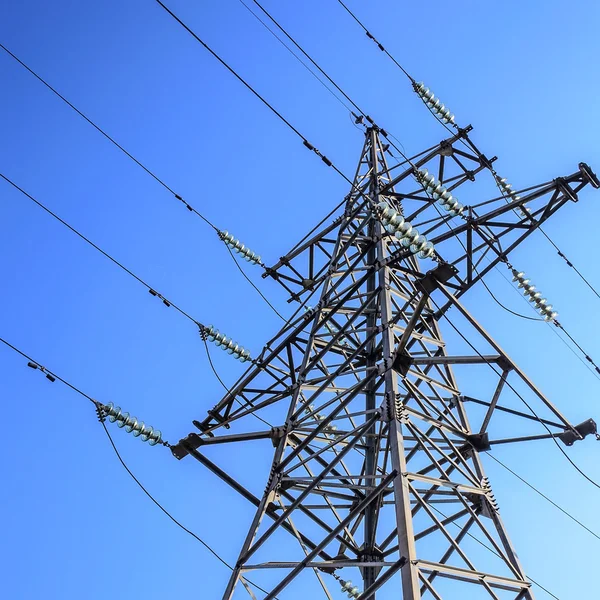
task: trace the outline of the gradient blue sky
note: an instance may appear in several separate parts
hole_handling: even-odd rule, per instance
[[[230,229],[270,263],[347,193],[347,185],[306,150],[303,145],[152,0],[86,2],[23,0],[0,6],[0,40],[223,229]],[[16,600],[33,598],[218,597],[229,573],[199,545],[165,518],[142,494],[118,463],[89,404],[57,382],[52,385],[9,350],[0,348],[0,391],[3,400],[0,595]],[[592,0],[485,3],[471,1],[412,3],[347,1],[414,77],[425,80],[464,123],[474,124],[473,139],[487,155],[498,155],[497,169],[519,188],[572,172],[583,159],[600,171],[596,62],[600,49],[597,27],[600,5]],[[0,209],[0,334],[102,402],[114,401],[177,440],[221,397],[195,328],[3,182]],[[255,352],[276,330],[279,322],[240,275],[214,233],[4,53],[0,51],[1,113],[0,169],[203,323],[214,323]],[[363,140],[347,114],[236,0],[215,3],[172,0],[169,5],[346,173],[353,172]],[[424,108],[400,72],[376,49],[335,1],[264,2],[351,96],[414,153],[441,140],[445,133]],[[485,462],[506,523],[527,572],[564,600],[590,597],[600,543],[491,462]],[[234,562],[252,511],[195,462],[176,462],[163,447],[150,448],[115,428],[115,438],[131,468],[165,506]],[[464,302],[532,378],[574,422],[600,415],[599,383],[543,324],[523,321],[504,312],[480,289],[471,291]],[[593,356],[600,357],[596,299],[536,234],[513,257],[558,308],[561,320]],[[600,531],[599,492],[575,473],[550,442],[498,448],[496,455],[594,529]],[[546,227],[572,260],[600,287],[597,247],[600,195],[587,188],[579,203],[568,206]],[[599,445],[590,438],[568,452],[590,474],[600,481]],[[503,301],[517,310],[528,310],[503,279],[493,272],[488,283]],[[290,308],[278,286],[250,270],[266,294],[287,314]],[[216,366],[229,383],[240,373],[240,364],[215,351]],[[232,468],[243,482],[253,483],[246,459],[237,455]]]

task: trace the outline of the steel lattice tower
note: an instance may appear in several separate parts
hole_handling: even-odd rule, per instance
[[[508,254],[562,206],[578,199],[578,192],[588,184],[598,188],[598,179],[583,162],[574,174],[529,189],[509,205],[502,196],[474,204],[460,218],[436,212],[435,202],[415,179],[416,170],[426,167],[451,191],[487,172],[493,162],[476,150],[465,128],[413,161],[389,168],[378,128],[368,128],[364,148],[343,215],[311,232],[265,274],[280,282],[304,308],[267,344],[258,358],[204,420],[193,422],[200,432],[190,434],[171,449],[178,459],[190,454],[221,478],[257,508],[223,598],[330,598],[340,597],[335,580],[360,582],[361,598],[532,600],[533,593],[503,523],[480,457],[496,444],[554,437],[567,446],[597,430],[592,419],[575,427],[554,407],[460,303],[459,298],[495,266],[507,264]],[[275,452],[256,493],[241,485],[218,460],[223,445],[263,444],[270,439]],[[435,243],[436,256],[422,260],[398,244],[382,223],[380,204],[384,200]],[[451,307],[452,321],[459,320],[472,346],[446,325],[452,341],[447,345],[440,330]],[[258,592],[245,578],[249,576],[268,593]]]

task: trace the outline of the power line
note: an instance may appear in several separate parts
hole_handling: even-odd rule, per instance
[[[160,503],[153,496],[139,480],[130,469],[125,462],[118,450],[104,420],[102,420],[101,423],[111,445],[120,463],[129,475],[152,502],[175,524],[199,542],[224,565],[232,571],[232,568],[214,549],[196,534],[186,527],[180,522]]]
[[[140,481],[131,470],[126,463],[119,452],[113,439],[103,419],[101,423],[111,445],[121,465],[149,499],[175,524],[184,531],[201,544],[217,559],[230,570],[233,571],[233,567],[215,551],[213,547],[192,531],[185,526],[170,513],[147,489]],[[264,593],[268,593],[265,589],[248,578],[242,577],[245,581]]]
[[[587,361],[592,364],[596,372],[596,373],[600,374],[600,368],[596,363],[587,353],[582,347],[569,333],[559,321],[555,321],[557,327],[562,330],[565,334],[582,353]]]
[[[293,126],[287,119],[242,77],[223,59],[209,46],[187,25],[173,12],[164,4],[159,0],[155,1],[200,44],[223,66],[254,95],[266,106],[285,124],[299,137],[306,143],[308,142],[298,129]]]
[[[390,138],[395,140],[402,145],[398,139],[383,128],[378,127],[374,120],[364,111],[358,105],[308,53],[304,49],[272,15],[256,0],[252,0],[260,9],[272,22],[316,68],[352,105],[360,114],[365,119],[371,124],[379,129],[389,142],[392,147],[405,159],[410,162],[404,151],[399,148]],[[269,28],[256,13],[249,8],[243,0],[239,0],[265,27],[280,43],[290,51],[294,57],[310,71],[316,79],[322,82],[325,87],[331,91],[311,69],[280,39],[278,35]],[[347,110],[348,106],[340,100]],[[351,111],[353,116],[359,118]]]
[[[292,131],[302,140],[304,146],[319,157],[325,165],[331,168],[347,182],[355,192],[368,201],[369,199],[359,187],[325,155],[309,142],[305,136],[270,103],[250,84],[222,58],[205,42],[183,21],[160,0],[155,1],[178,23],[241,83],[255,96]]]
[[[329,93],[347,110],[356,117],[353,112],[351,107],[341,98],[319,77],[316,72],[294,52],[277,33],[272,30],[265,21],[261,19],[259,15],[254,12],[251,7],[242,0],[239,0],[242,5],[262,24],[264,28],[268,30],[279,42],[283,46],[312,74],[314,78],[318,80]]]
[[[39,368],[46,376],[51,381],[58,380],[75,392],[88,400],[96,406],[100,403],[76,386],[60,376],[44,367],[40,363],[12,344],[5,339],[0,337],[0,342],[21,356],[29,361],[29,366],[33,368]],[[52,377],[48,377],[49,374]]]
[[[552,432],[549,428],[530,405],[516,389],[506,380],[505,385],[511,389],[515,395],[519,398],[532,414],[546,430],[550,436],[550,438],[572,466],[589,482],[600,490],[600,484],[595,481],[582,470],[569,456],[560,445]],[[448,316],[446,311],[443,316],[454,330],[485,363],[500,377],[503,375],[490,363],[485,361],[484,357],[459,329],[453,323]],[[432,303],[440,310],[440,306],[432,299]]]
[[[47,88],[100,133],[125,155],[140,167],[156,181],[174,196],[178,200],[184,204],[188,210],[199,217],[218,233],[220,230],[207,218],[178,194],[162,179],[154,172],[147,167],[120,144],[102,128],[59,92],[49,83],[5,46],[0,43],[0,48],[3,50],[38,80]],[[256,285],[250,282],[253,288],[258,292],[265,302],[275,310]],[[238,263],[230,252],[234,262]],[[243,271],[244,276],[248,279]]]
[[[498,557],[504,558],[499,554],[492,548],[468,531],[465,531],[466,535],[471,538],[492,553]],[[545,587],[531,577],[526,575],[525,577],[535,585],[557,600],[560,600],[556,595],[551,592]],[[440,510],[434,505],[430,505],[432,509],[446,519],[450,518]],[[460,529],[460,525],[453,521],[452,520],[452,524],[456,527]]]
[[[600,535],[595,532],[585,525],[565,509],[559,505],[521,476],[489,452],[486,452],[487,455],[522,482],[539,495],[577,524],[587,531],[600,541]]]
[[[146,287],[150,294],[161,299],[167,307],[171,306],[201,329],[203,325],[184,310],[158,292],[142,279],[121,263],[64,220],[38,200],[28,193],[5,175],[0,172],[0,177],[55,219],[116,265],[122,270],[141,284]]]
[[[415,81],[412,77],[402,66],[385,48],[371,33],[363,24],[358,18],[341,0],[337,0],[339,4],[343,7],[358,24],[365,32],[368,38],[372,40],[378,47],[381,51],[385,53],[396,65],[413,83]]]
[[[596,379],[600,380],[600,374],[587,363],[590,362],[595,365],[591,360],[586,362],[582,356],[557,332],[557,328],[563,329],[567,333],[562,326],[556,325],[557,321],[555,319],[553,327],[551,322],[517,313],[507,308],[506,306],[499,302],[489,289],[488,290],[490,294],[502,308],[513,314],[522,318],[537,321],[543,321],[549,326],[551,331],[565,346],[584,366]],[[496,267],[495,269],[517,294],[521,299],[529,305],[529,304],[526,298],[518,292],[517,288],[512,284],[502,271]],[[578,346],[581,352],[585,356],[587,355],[579,345]],[[482,278],[481,282],[487,290],[487,286]]]
[[[595,288],[588,280],[577,268],[563,253],[555,243],[542,228],[538,225],[538,229],[551,244],[556,250],[558,255],[562,258],[569,267],[571,267],[584,282],[596,296],[600,299],[600,294]]]
[[[238,269],[246,280],[251,285],[264,301],[272,310],[278,317],[284,321],[287,321],[281,314],[254,283],[245,272],[240,265],[236,258],[234,254],[228,246],[226,247],[233,261]]]
[[[216,231],[218,231],[217,227],[208,219],[178,194],[161,178],[157,174],[147,167],[120,144],[102,128],[92,120],[52,86],[43,78],[12,52],[5,46],[0,43],[0,48],[3,50],[38,80],[47,88],[93,127],[130,159],[140,167],[156,181],[174,196],[178,200],[184,204],[189,211],[194,213]]]
[[[385,48],[371,33],[355,14],[348,7],[342,0],[336,0],[349,14],[364,31],[369,39],[370,39],[378,46],[381,51],[385,53],[411,82],[413,85],[417,82],[410,74]],[[551,245],[555,248],[558,254],[566,263],[570,267],[574,270],[581,279],[600,300],[600,294],[590,282],[572,262],[570,262],[558,246],[539,225],[538,228]],[[472,143],[468,144],[461,138],[460,142],[471,150],[475,152],[478,157],[482,157],[480,152]],[[452,133],[452,129],[435,116],[435,114],[431,108],[426,105],[428,110],[445,129]],[[499,176],[489,161],[485,161],[485,165],[490,171],[497,182]]]
[[[172,521],[179,527],[199,542],[221,562],[229,569],[234,570],[212,547],[196,534],[186,527],[179,521],[160,503],[153,496],[139,480],[129,468],[119,452],[113,439],[106,425],[104,418],[99,420],[120,463],[130,476],[151,501]],[[91,402],[98,408],[102,405],[99,402],[79,388],[65,379],[43,367],[41,367],[44,373],[52,375],[54,379],[59,381],[77,393]],[[0,342],[15,352],[29,361],[29,367],[33,363],[39,368],[40,363],[6,340],[0,337]],[[246,581],[261,591],[267,593],[264,589],[247,578],[245,578]]]
[[[373,123],[373,121],[352,99],[315,61],[295,40],[263,6],[256,0],[252,0],[260,9],[275,25],[294,45],[313,65],[343,96],[358,112],[370,122]],[[269,31],[287,48],[287,46],[247,5],[243,0],[239,0],[265,27]],[[304,65],[303,61],[293,52],[291,53]],[[318,79],[318,77],[313,71],[309,69],[313,75]],[[347,109],[348,107],[344,104]]]

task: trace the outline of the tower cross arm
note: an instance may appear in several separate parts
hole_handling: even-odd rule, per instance
[[[511,203],[506,203],[502,197],[470,207],[461,224],[453,226],[445,219],[436,222],[423,232],[434,245],[439,259],[456,267],[455,277],[449,284],[455,289],[457,298],[479,282],[486,274],[500,263],[507,263],[509,254],[514,250],[560,209],[570,202],[578,202],[580,191],[588,185],[600,189],[600,181],[586,163],[580,163],[577,171],[572,174],[529,189],[530,191]],[[406,249],[398,249],[385,259],[385,266],[400,267],[411,252]]]

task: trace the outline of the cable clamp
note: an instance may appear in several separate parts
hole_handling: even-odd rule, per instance
[[[168,307],[170,307],[171,303],[163,296],[162,295],[151,288],[149,288],[149,292],[152,296],[157,297],[162,300],[163,304]]]
[[[100,423],[104,423],[106,418],[106,415],[103,404],[97,403],[95,407],[96,409],[97,416]]]
[[[35,370],[40,370],[46,377],[50,382],[55,382],[56,378],[53,374],[49,372],[46,368],[34,362],[30,361],[29,361],[27,365],[29,367]]]

